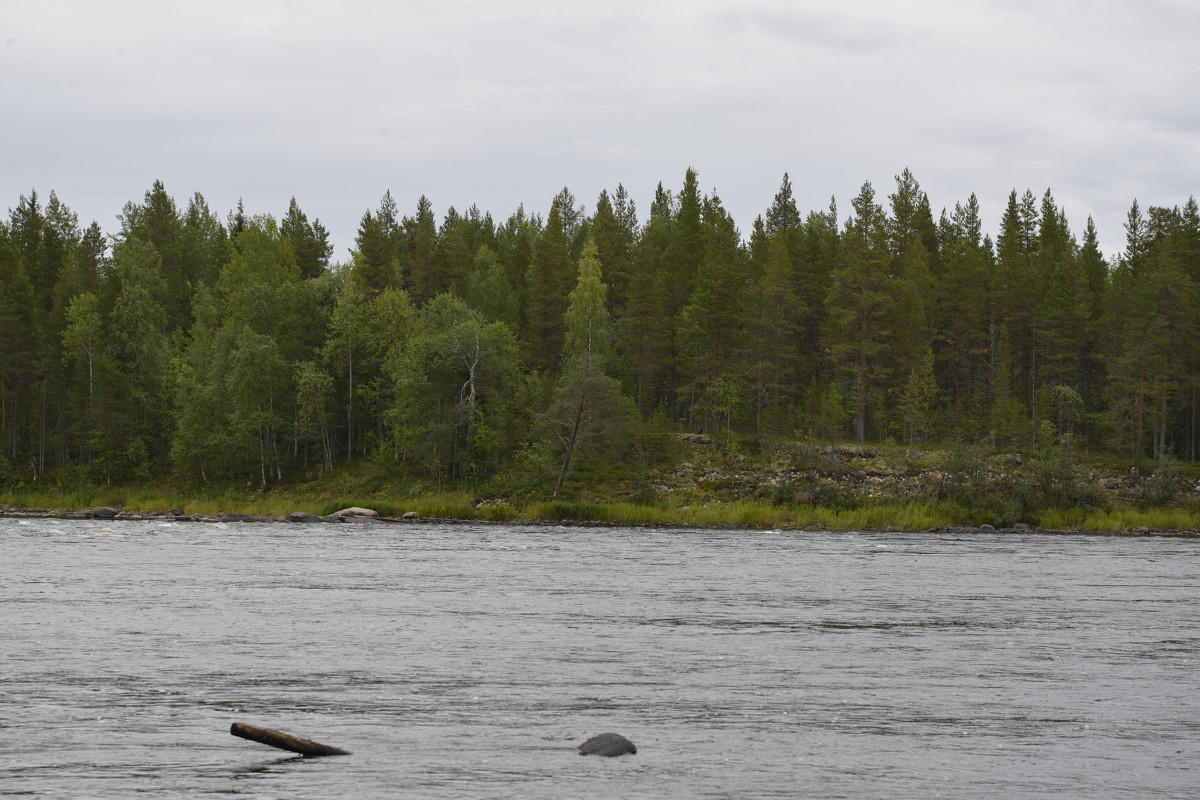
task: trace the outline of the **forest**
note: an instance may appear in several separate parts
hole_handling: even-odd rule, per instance
[[[974,195],[938,213],[908,169],[884,199],[865,182],[848,206],[800,212],[787,175],[766,210],[744,231],[690,169],[678,189],[659,188],[642,216],[624,187],[600,193],[591,212],[564,188],[542,216],[519,208],[503,220],[475,207],[438,214],[424,195],[404,214],[390,193],[363,215],[348,259],[335,263],[327,230],[293,201],[281,216],[233,210],[223,220],[198,193],[179,204],[159,181],[119,213],[117,231],[85,226],[57,194],[20,196],[0,230],[0,487],[101,485],[172,480],[191,485],[230,482],[268,486],[368,461],[402,481],[552,495],[599,474],[645,475],[669,462],[678,436],[700,436],[766,448],[782,441],[928,444],[966,443],[1019,452],[1048,444],[1119,459],[1140,475],[1171,459],[1197,461],[1200,378],[1200,212],[1193,196],[1180,207],[1129,207],[1123,252],[1105,257],[1090,217],[1078,236],[1051,193],[1011,192],[992,236]]]

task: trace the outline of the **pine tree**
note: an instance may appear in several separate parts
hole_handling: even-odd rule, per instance
[[[519,329],[520,316],[519,297],[516,291],[509,281],[506,271],[495,252],[487,246],[481,245],[476,252],[468,285],[467,298],[472,307],[479,310],[489,322],[501,322],[514,331]]]
[[[211,286],[215,284],[222,269],[230,258],[230,245],[228,232],[200,193],[195,193],[189,202],[183,216],[181,236],[181,270],[183,281],[194,289],[202,286]]]
[[[420,305],[434,295],[437,242],[436,225],[431,201],[423,195],[419,198],[415,217],[405,217],[402,223],[405,246],[405,267],[406,279],[403,285],[414,303]]]
[[[693,416],[704,421],[706,429],[715,430],[729,426],[738,407],[745,405],[747,394],[744,375],[739,368],[743,349],[744,301],[747,287],[744,282],[745,260],[740,243],[740,235],[732,219],[722,206],[719,198],[714,195],[706,199],[704,207],[705,253],[691,298],[682,315],[679,348],[684,358],[684,393],[692,399]]]
[[[0,222],[0,437],[0,478],[8,478],[14,465],[22,463],[26,453],[25,426],[33,410],[31,367],[34,353],[36,294],[33,282],[26,275],[21,254],[11,228]]]
[[[396,205],[389,192],[384,193],[379,209],[374,212],[367,211],[360,222],[356,238],[353,262],[353,274],[366,291],[377,294],[391,287],[399,287],[402,283],[402,269],[400,261],[401,248],[398,242],[401,230],[396,217]]]
[[[332,250],[327,231],[317,219],[309,224],[308,218],[300,208],[294,196],[290,201],[288,210],[280,224],[280,230],[283,236],[292,246],[295,260],[303,278],[313,278],[319,276],[328,268]],[[395,258],[395,253],[389,252],[387,259],[388,264]]]
[[[615,206],[606,189],[600,193],[591,225],[591,235],[596,244],[599,257],[606,268],[610,286],[609,299],[610,311],[625,306],[636,238],[636,219],[632,212],[632,201],[628,198],[623,186],[619,186],[617,192],[617,205]]]
[[[1007,336],[997,301],[997,279],[992,257],[982,233],[979,204],[973,193],[965,204],[957,203],[951,217],[943,215],[941,273],[936,276],[934,349],[939,383],[955,419],[954,427],[963,434],[975,426],[969,411],[974,407],[988,408],[996,401],[999,366],[996,354],[996,343],[1001,335]],[[1005,375],[1005,386],[1011,385],[1011,377]]]
[[[659,183],[647,222],[640,235],[634,253],[627,300],[619,318],[621,373],[641,415],[647,416],[658,407],[673,410],[673,399],[668,395],[665,363],[669,352],[667,339],[671,332],[664,304],[667,253],[671,240],[673,202],[671,196]]]
[[[1179,212],[1152,208],[1150,221],[1144,220],[1135,201],[1127,226],[1127,249],[1113,276],[1112,311],[1115,351],[1110,368],[1116,411],[1132,438],[1132,453],[1135,471],[1141,472],[1147,433],[1151,435],[1151,453],[1157,460],[1168,454],[1171,422],[1187,395],[1185,380],[1196,342],[1195,289],[1180,260]]]
[[[164,283],[161,299],[165,304],[167,332],[186,326],[190,320],[190,292],[184,278],[183,237],[183,225],[174,200],[168,195],[162,182],[157,179],[146,193],[142,205],[128,203],[119,218],[122,228],[116,239],[119,244],[136,240],[147,244],[155,253],[154,268]]]
[[[564,329],[563,317],[572,273],[568,249],[568,239],[564,224],[564,214],[573,211],[564,205],[561,193],[552,205],[544,227],[535,243],[526,277],[528,305],[525,310],[524,338],[529,349],[527,360],[531,367],[546,372],[552,371],[557,364],[563,341]]]
[[[827,336],[832,358],[842,371],[849,386],[856,441],[865,442],[868,426],[868,410],[878,402],[882,389],[880,359],[887,333],[884,324],[894,296],[888,278],[889,255],[887,248],[885,214],[876,203],[873,187],[867,181],[852,204],[856,214],[847,224],[844,236],[844,254],[841,262],[832,274],[828,303]]]

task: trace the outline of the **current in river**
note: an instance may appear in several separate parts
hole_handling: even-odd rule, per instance
[[[221,524],[0,519],[0,796],[87,798],[208,796],[260,798],[950,798],[1194,798],[1200,796],[1200,540],[1015,534],[749,532],[535,526]],[[228,727],[237,721],[270,727],[353,751],[349,756],[308,759],[230,736]],[[609,730],[635,741],[639,753],[614,759],[579,756],[574,748],[588,737]]]

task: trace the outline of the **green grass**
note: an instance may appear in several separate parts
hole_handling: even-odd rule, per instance
[[[1126,531],[1140,527],[1169,530],[1200,530],[1200,513],[1184,509],[1161,508],[1144,510],[1132,509],[1120,509],[1104,511],[1070,510],[1052,510],[1041,513],[1041,527],[1046,529],[1083,530],[1110,533]]]
[[[878,504],[851,510],[837,510],[807,505],[782,506],[747,501],[675,505],[666,499],[652,504],[553,501],[533,502],[521,509],[518,519],[529,521],[607,522],[632,526],[680,525],[719,528],[830,530],[885,529],[901,531],[916,531],[945,526],[976,524],[978,520],[967,509],[948,503]]]
[[[267,492],[226,489],[187,495],[133,488],[62,491],[21,491],[0,496],[2,503],[45,509],[74,509],[101,506],[122,506],[130,510],[163,511],[179,507],[189,514],[216,514],[236,512],[279,517],[296,510],[325,515],[352,505],[375,509],[381,516],[400,516],[409,510],[426,519],[474,519],[499,522],[532,521],[606,522],[629,526],[691,526],[750,529],[919,531],[934,528],[996,522],[983,512],[973,511],[953,503],[932,501],[871,503],[855,509],[833,509],[806,504],[780,505],[750,501],[708,502],[661,499],[651,504],[595,501],[532,501],[523,506],[502,500],[479,504],[467,492],[434,492],[408,498],[379,491],[333,497],[329,491],[312,492],[303,487]],[[1056,509],[1042,510],[1037,517],[1041,528],[1116,533],[1140,527],[1169,530],[1200,529],[1200,509],[1188,508],[1133,509],[1123,508],[1106,510]]]

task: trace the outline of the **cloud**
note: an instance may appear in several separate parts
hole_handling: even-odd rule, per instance
[[[714,13],[710,22],[715,35],[731,30],[746,34],[772,38],[789,47],[815,48],[851,55],[875,54],[887,49],[911,44],[914,38],[921,35],[921,31],[875,14],[830,9],[844,9],[848,6],[808,6],[801,4],[747,4],[732,8],[724,8]]]
[[[702,187],[715,187],[744,232],[769,203],[785,170],[791,174],[802,210],[823,209],[835,193],[844,207],[865,179],[886,197],[894,175],[909,165],[940,209],[978,192],[988,226],[995,229],[1009,188],[1052,189],[1066,199],[1076,232],[1093,212],[1109,251],[1121,238],[1120,221],[1134,195],[1152,202],[1182,203],[1200,182],[1200,116],[1190,101],[1200,68],[1191,52],[1200,37],[1200,6],[1181,0],[1116,1],[852,0],[836,5],[798,0],[659,0],[460,2],[198,2],[8,0],[0,34],[0,87],[8,101],[0,142],[15,158],[3,178],[10,206],[31,187],[54,189],[84,217],[108,221],[158,177],[181,199],[202,190],[215,209],[228,209],[243,195],[251,211],[282,213],[290,196],[329,226],[343,254],[362,214],[389,187],[404,208],[425,192],[439,208],[477,204],[503,218],[520,203],[540,211],[565,183],[589,206],[600,189],[624,183],[644,210],[658,181],[677,189],[688,165],[699,169]]]

